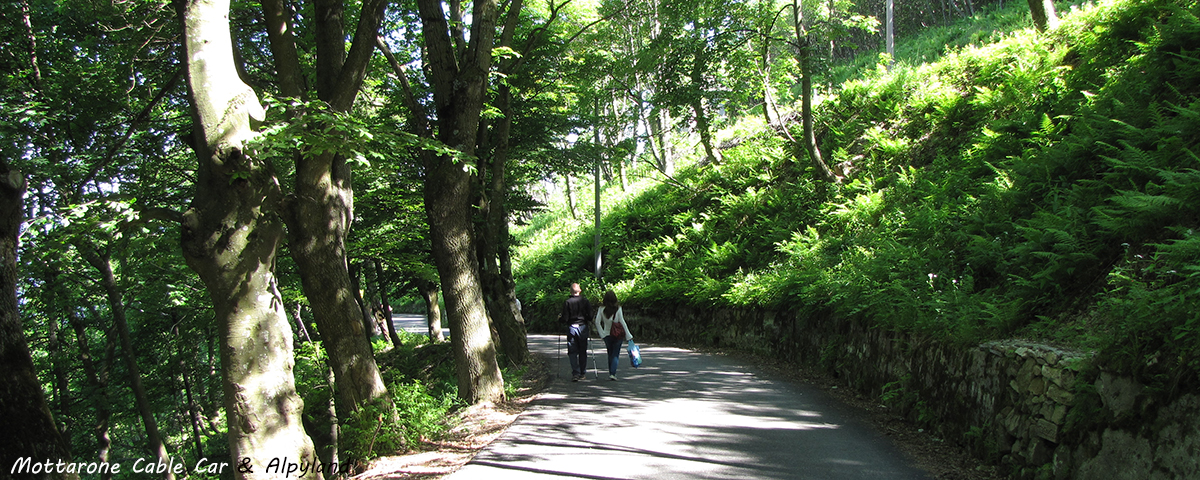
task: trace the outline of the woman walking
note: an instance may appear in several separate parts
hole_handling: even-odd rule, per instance
[[[597,332],[601,333],[607,349],[609,368],[610,380],[617,380],[617,371],[620,351],[624,342],[634,339],[624,319],[622,310],[615,294],[612,290],[607,290],[603,298],[603,308],[598,309],[595,321]]]

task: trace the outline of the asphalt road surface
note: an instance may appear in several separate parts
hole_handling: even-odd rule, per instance
[[[411,333],[422,334],[428,334],[428,328],[426,319],[424,314],[393,314],[393,324],[397,330],[404,330]],[[449,328],[443,328],[443,335],[449,337]]]
[[[551,478],[622,479],[930,479],[884,437],[853,416],[849,409],[816,388],[770,380],[732,359],[677,348],[642,345],[643,367],[633,370],[623,348],[617,381],[609,381],[603,342],[593,338],[591,348],[601,372],[590,370],[585,381],[571,382],[569,365],[561,346],[562,336],[530,335],[529,348],[550,358],[551,378],[544,393],[495,441],[448,479],[455,480],[542,479]]]

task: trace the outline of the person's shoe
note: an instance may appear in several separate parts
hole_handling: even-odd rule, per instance
[[[610,375],[609,377],[610,381],[616,381],[617,379],[618,378],[614,375]]]
[[[572,380],[573,382],[577,382],[580,380],[580,376],[578,375],[574,375],[573,373]]]

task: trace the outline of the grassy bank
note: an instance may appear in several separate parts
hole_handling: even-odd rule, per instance
[[[1028,27],[1019,4],[959,28],[974,44],[936,49],[939,39],[905,39],[925,49],[908,52],[894,68],[863,68],[827,93],[817,107],[818,140],[830,163],[853,161],[856,171],[842,184],[821,184],[778,135],[755,118],[740,119],[719,134],[738,146],[723,150],[720,164],[684,168],[671,183],[643,168],[644,179],[625,191],[610,186],[604,193],[605,280],[591,281],[591,218],[573,219],[558,207],[519,231],[518,293],[534,328],[549,328],[568,281],[582,281],[593,298],[613,287],[625,301],[645,305],[682,302],[699,307],[747,306],[830,313],[962,344],[1018,336],[1097,352],[1105,367],[1137,375],[1164,393],[1196,389],[1200,365],[1200,156],[1200,23],[1196,1],[1113,1],[1067,9],[1057,30],[1040,35]]]

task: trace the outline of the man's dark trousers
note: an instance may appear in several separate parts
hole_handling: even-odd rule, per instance
[[[574,323],[569,325],[567,337],[567,351],[572,371],[573,378],[585,376],[587,349],[587,341],[589,333],[588,327],[586,323]]]

